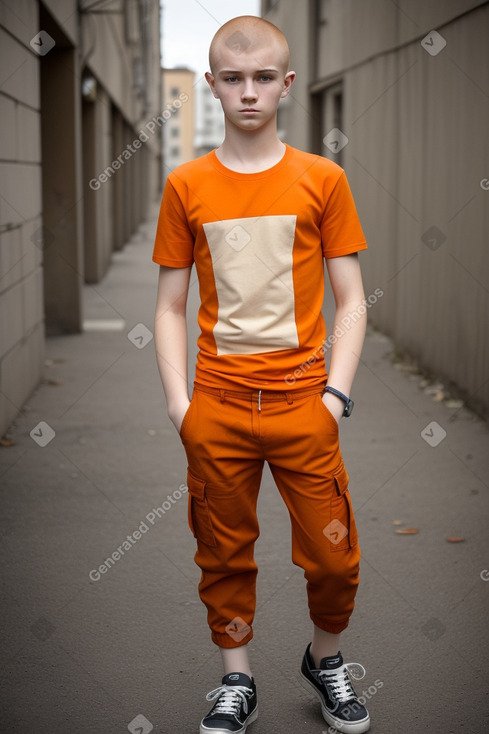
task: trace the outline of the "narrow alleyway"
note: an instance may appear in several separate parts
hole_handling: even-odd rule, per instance
[[[166,413],[152,339],[157,270],[151,259],[155,220],[151,218],[114,259],[108,275],[98,286],[86,288],[85,333],[47,340],[45,378],[7,435],[13,445],[0,449],[2,555],[3,559],[2,730],[22,734],[57,732],[111,734],[136,731],[181,734],[198,731],[199,718],[208,710],[205,694],[220,683],[220,659],[208,633],[204,609],[197,596],[198,570],[193,561],[194,541],[186,525],[186,457]],[[341,648],[346,661],[363,663],[367,675],[355,685],[370,709],[373,733],[479,734],[489,726],[487,696],[489,549],[487,522],[489,507],[488,426],[470,412],[438,402],[420,388],[420,377],[394,366],[390,341],[370,330],[354,388],[355,412],[340,428],[363,554],[361,583],[355,612]],[[255,550],[259,566],[258,605],[251,654],[260,697],[260,715],[249,734],[321,734],[327,730],[318,705],[300,685],[298,671],[310,631],[302,572],[290,562],[290,535],[287,513],[269,475],[265,473],[259,505],[262,533]],[[199,288],[191,285],[191,339],[196,339],[195,310]]]

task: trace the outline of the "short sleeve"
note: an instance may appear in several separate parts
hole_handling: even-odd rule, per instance
[[[321,223],[322,246],[325,259],[351,254],[368,248],[359,219],[351,191],[344,171],[343,170],[327,200]]]
[[[193,256],[194,238],[188,224],[185,208],[169,177],[166,183],[162,199],[159,215],[152,258],[154,262],[160,265],[177,268],[190,267],[193,262]]]

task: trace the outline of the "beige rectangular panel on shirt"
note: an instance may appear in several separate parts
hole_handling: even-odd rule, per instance
[[[295,299],[293,277],[293,250],[296,222],[296,215],[276,215],[251,218],[244,218],[212,222],[203,224],[212,259],[218,302],[217,322],[213,331],[217,346],[218,354],[252,354],[297,348],[299,344],[295,315]]]

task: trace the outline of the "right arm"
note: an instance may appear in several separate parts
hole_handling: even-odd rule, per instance
[[[191,271],[191,267],[181,268],[171,268],[160,265],[155,318],[155,344],[158,367],[166,398],[168,415],[178,431],[190,403],[188,395],[188,353],[186,311],[187,298]]]

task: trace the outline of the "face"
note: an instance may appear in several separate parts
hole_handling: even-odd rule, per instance
[[[253,130],[258,129],[275,119],[280,99],[288,95],[295,76],[295,72],[287,72],[276,62],[277,54],[271,49],[255,50],[250,53],[244,52],[237,54],[224,45],[220,48],[219,59],[212,73],[207,73],[206,78],[214,94],[221,102],[227,122],[243,130]]]

